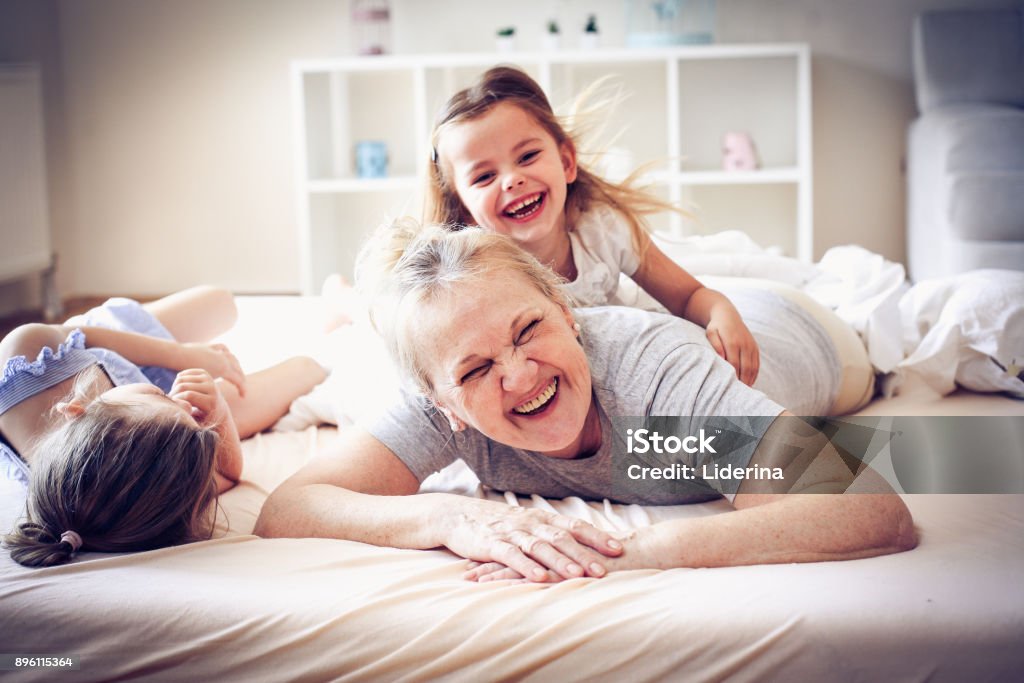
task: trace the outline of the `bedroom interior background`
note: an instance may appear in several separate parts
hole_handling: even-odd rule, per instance
[[[42,70],[49,210],[59,259],[58,286],[63,296],[116,294],[157,295],[200,281],[214,282],[240,293],[283,293],[299,291],[299,257],[291,155],[288,66],[291,59],[353,54],[347,25],[350,3],[336,0],[252,4],[241,0],[165,2],[157,10],[122,0],[0,0],[0,61],[38,62]],[[786,0],[767,6],[753,0],[718,0],[716,29],[718,42],[808,42],[812,55],[815,258],[830,246],[854,241],[897,262],[905,260],[903,158],[905,126],[914,116],[909,35],[913,16],[920,10],[958,5],[948,0],[848,3],[837,0]],[[492,50],[495,26],[516,24],[520,50],[540,48],[551,3],[527,0],[513,9],[458,0],[427,3],[393,0],[394,51],[401,54]],[[620,0],[562,0],[565,48],[590,11],[599,15],[603,45],[623,45],[624,5]],[[41,304],[40,287],[29,280],[0,285],[0,314]],[[155,269],[119,258],[120,250],[162,253],[175,267]],[[215,255],[245,242],[250,259],[223,260]],[[188,252],[186,245],[201,241],[211,247],[207,257]],[[975,6],[1002,6],[1004,1],[976,0]],[[863,131],[871,131],[871,144],[864,144]],[[444,18],[459,15],[458,26]]]

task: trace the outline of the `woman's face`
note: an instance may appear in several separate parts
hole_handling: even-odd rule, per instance
[[[452,293],[435,302],[418,306],[407,333],[416,341],[418,358],[433,386],[433,402],[494,441],[555,457],[575,457],[592,436],[583,427],[596,424],[588,362],[573,327],[571,313],[542,294],[524,275],[502,269],[456,286]]]

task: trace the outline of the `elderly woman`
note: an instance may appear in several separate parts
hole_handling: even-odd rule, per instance
[[[908,550],[917,543],[911,517],[902,500],[866,467],[852,472],[824,438],[765,394],[742,384],[731,367],[712,350],[700,328],[676,317],[624,308],[570,309],[553,274],[505,238],[472,228],[456,232],[397,222],[362,253],[359,276],[364,287],[370,273],[374,322],[414,389],[374,423],[344,432],[340,453],[320,456],[284,483],[267,499],[255,531],[264,536],[341,538],[400,548],[446,548],[477,563],[468,578],[525,578],[536,581],[605,575],[609,569],[699,567],[852,559]],[[661,522],[619,539],[582,521],[538,510],[443,493],[416,494],[423,479],[458,459],[464,460],[484,484],[503,490],[554,497],[576,496],[647,505],[699,502],[724,493],[736,510],[732,513]],[[796,306],[772,294],[758,301],[762,315],[747,320],[762,350],[762,380],[778,384],[776,396],[803,400],[802,414],[825,414],[838,392],[838,364],[826,334]],[[665,468],[666,459],[641,461],[631,455],[641,436],[615,418],[677,415],[692,440],[672,458],[677,480],[633,482],[626,474]],[[713,480],[720,463],[752,474],[749,478]],[[800,339],[770,334],[773,326],[799,330]],[[734,416],[725,430],[715,416]],[[824,373],[813,366],[834,365]]]

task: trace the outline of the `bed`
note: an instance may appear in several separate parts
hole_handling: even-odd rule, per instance
[[[921,536],[920,547],[908,553],[854,561],[731,568],[620,572],[603,579],[577,579],[554,585],[476,584],[461,580],[464,561],[445,550],[406,551],[337,540],[260,539],[250,533],[268,492],[346,429],[302,424],[319,420],[297,409],[290,431],[268,432],[246,440],[243,482],[223,496],[214,540],[131,555],[86,554],[68,566],[29,570],[0,554],[0,630],[5,654],[77,655],[75,670],[21,670],[11,676],[17,680],[510,680],[652,681],[670,679],[1010,680],[1024,677],[1024,494],[906,494]],[[372,404],[373,386],[359,352],[338,352],[339,336],[323,335],[317,298],[255,297],[239,299],[241,321],[226,338],[250,370],[293,352],[321,353],[335,346],[336,377],[361,403]],[[611,530],[625,530],[675,516],[719,514],[728,508],[722,501],[692,506],[648,507],[518,496],[483,489],[467,470],[454,467],[427,480],[423,487],[554,509]],[[958,391],[943,397],[922,382],[903,384],[899,395],[871,403],[860,414],[879,418],[902,415],[1002,415],[1020,425],[1024,402],[998,395]],[[22,509],[22,492],[5,484],[0,501],[0,526],[10,528]],[[1020,441],[1008,447],[1021,458]]]

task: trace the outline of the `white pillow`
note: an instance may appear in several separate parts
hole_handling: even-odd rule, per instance
[[[757,278],[779,282],[800,288],[820,273],[814,265],[781,255],[774,249],[765,249],[756,244],[749,236],[739,231],[726,231],[710,235],[679,238],[660,233],[652,235],[653,241],[667,256],[696,277],[704,275]]]
[[[991,269],[972,271],[955,276],[925,280],[913,286],[900,300],[901,316],[904,322],[904,348],[908,356],[899,366],[901,370],[921,375],[932,388],[942,394],[951,393],[957,384],[978,392],[1006,392],[1018,398],[1024,398],[1024,272]]]

